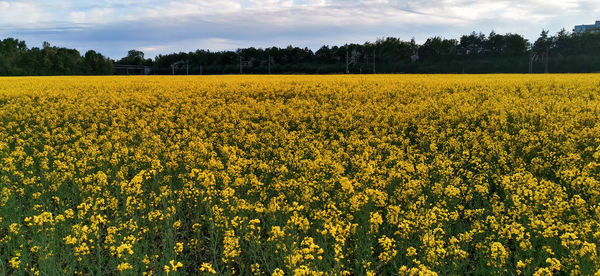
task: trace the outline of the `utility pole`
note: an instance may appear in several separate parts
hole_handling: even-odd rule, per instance
[[[268,74],[271,74],[271,57],[269,53],[268,60]]]
[[[189,63],[186,63],[186,75],[189,75]]]
[[[532,51],[530,52],[529,61],[529,72],[530,74],[533,73],[533,62],[536,57],[536,53]]]
[[[373,53],[373,74],[376,74],[376,59],[375,52],[376,48],[374,46]]]
[[[349,74],[349,59],[348,46],[347,43],[345,47],[346,49],[346,74]]]
[[[240,74],[243,74],[242,65],[242,57],[240,54],[239,58],[240,64]]]
[[[174,75],[174,64],[171,65],[172,69],[172,75]]]
[[[203,68],[201,64],[200,66],[200,75],[204,74],[203,73],[202,70],[203,72]]]
[[[545,56],[544,58],[545,64],[544,73],[549,73],[549,67],[548,69],[549,59],[549,47],[547,47],[545,52]]]

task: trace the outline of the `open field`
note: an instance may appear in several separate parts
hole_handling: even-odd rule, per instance
[[[453,274],[534,274],[569,273],[586,276],[600,270],[600,214],[600,74],[583,75],[426,75],[147,77],[76,77],[0,78],[0,274],[155,274],[328,275]]]

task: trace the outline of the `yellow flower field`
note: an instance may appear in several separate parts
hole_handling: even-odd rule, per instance
[[[0,274],[32,275],[90,274],[159,275],[370,275],[459,274],[590,275],[599,271],[600,215],[600,74],[582,75],[428,75],[124,77],[60,77],[0,78]]]

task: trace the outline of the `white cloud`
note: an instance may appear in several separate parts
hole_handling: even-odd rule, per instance
[[[106,22],[108,18],[113,17],[115,13],[113,8],[96,8],[86,11],[74,11],[69,14],[70,22],[78,24],[102,24]]]
[[[124,0],[120,1],[108,0],[95,2],[89,1],[62,1],[52,0],[43,2],[19,1],[0,1],[0,25],[13,25],[56,22],[77,24],[82,23],[104,24],[128,20],[158,19],[197,16],[198,20],[224,22],[230,19],[255,22],[272,23],[278,26],[284,24],[301,26],[307,24],[332,24],[337,25],[370,24],[447,24],[459,26],[473,25],[481,21],[518,22],[540,22],[558,17],[581,15],[586,12],[581,6],[585,3],[585,9],[600,8],[600,4],[587,0],[582,1],[572,0],[524,0],[520,1],[506,0],[362,0],[355,1],[341,0],[176,0],[167,1],[147,0],[138,1]]]
[[[3,9],[0,9],[0,24],[4,25],[17,26],[21,26],[25,25],[29,26],[38,25],[43,22],[48,18],[52,19],[50,15],[46,12],[37,4],[33,2],[27,1],[14,1],[10,2],[2,1],[0,5]]]

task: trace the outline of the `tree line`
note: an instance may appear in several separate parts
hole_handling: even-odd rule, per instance
[[[300,73],[304,74],[363,73],[483,73],[600,72],[600,32],[572,33],[563,30],[552,36],[545,29],[533,43],[518,34],[498,34],[492,31],[489,35],[474,32],[456,39],[433,37],[418,45],[414,39],[406,41],[393,37],[378,39],[374,42],[333,46],[323,46],[315,51],[308,48],[293,47],[247,48],[230,51],[220,51],[200,50],[159,55],[153,59],[145,58],[142,51],[130,50],[127,56],[115,61],[91,50],[82,55],[77,50],[58,47],[45,43],[42,48],[28,48],[23,40],[8,38],[0,41],[0,75],[92,75],[123,74],[128,73],[114,69],[113,65],[133,65],[150,67],[152,74],[275,74]]]
[[[8,76],[15,75],[105,75],[113,73],[113,63],[110,59],[95,51],[91,50],[82,55],[77,50],[60,47],[52,46],[45,41],[40,49],[39,47],[28,48],[24,41],[13,38],[7,38],[0,41],[0,75]]]

